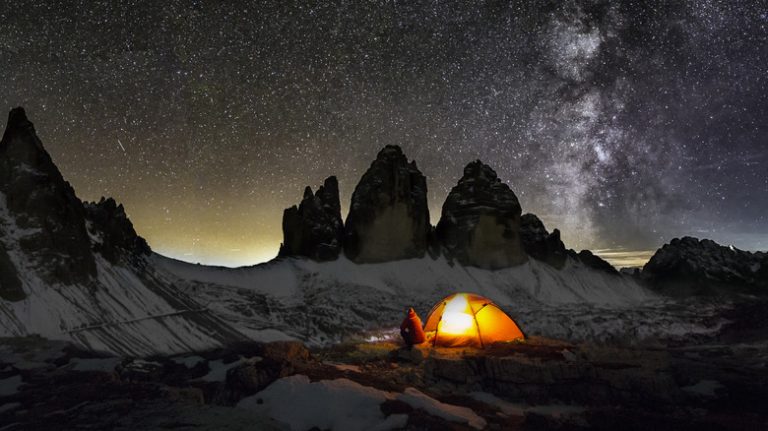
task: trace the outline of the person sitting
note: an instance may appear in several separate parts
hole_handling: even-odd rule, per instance
[[[423,343],[425,340],[425,334],[423,330],[421,320],[413,308],[409,308],[406,313],[406,317],[401,324],[400,331],[402,337],[406,345],[410,349],[414,345]]]

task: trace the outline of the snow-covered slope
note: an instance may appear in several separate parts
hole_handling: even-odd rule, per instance
[[[527,333],[541,335],[564,334],[561,324],[567,324],[567,320],[554,321],[543,319],[547,324],[537,325],[533,314],[542,315],[564,309],[634,310],[659,298],[628,277],[613,275],[587,268],[572,260],[564,269],[558,270],[535,260],[513,268],[494,271],[448,264],[445,260],[425,258],[384,263],[359,265],[342,258],[336,261],[320,263],[301,259],[280,259],[255,267],[235,269],[214,269],[154,256],[154,267],[174,284],[186,286],[192,295],[240,331],[252,338],[273,337],[281,333],[285,336],[320,344],[337,341],[348,335],[393,327],[398,324],[406,307],[413,306],[425,317],[432,306],[443,297],[455,292],[474,292],[491,298],[522,324]],[[596,331],[600,337],[614,328],[610,326]]]
[[[343,259],[322,263],[299,259],[280,259],[256,266],[234,269],[193,265],[154,254],[143,259],[141,266],[114,265],[97,256],[98,278],[92,285],[47,286],[32,271],[26,272],[23,283],[28,298],[18,302],[0,301],[0,337],[38,333],[49,338],[70,340],[92,349],[132,355],[184,352],[216,347],[237,340],[299,339],[317,345],[396,328],[406,306],[414,306],[423,318],[435,302],[456,291],[475,292],[493,299],[515,319],[527,334],[578,340],[598,340],[619,339],[630,342],[647,338],[686,336],[716,331],[723,323],[714,317],[717,309],[671,302],[641,287],[633,278],[598,271],[571,260],[561,271],[533,259],[518,267],[495,271],[449,265],[444,259],[420,259],[361,265]]]
[[[653,295],[630,279],[585,268],[574,262],[561,271],[533,260],[516,268],[497,271],[451,266],[445,260],[420,259],[359,266],[345,259],[323,263],[297,259],[282,259],[252,267],[233,269],[193,265],[153,254],[138,266],[112,264],[97,255],[97,280],[91,285],[50,286],[40,280],[25,256],[10,249],[16,268],[27,268],[22,279],[27,298],[16,302],[0,301],[0,335],[9,336],[37,333],[51,338],[72,340],[89,348],[127,354],[172,353],[213,347],[239,339],[270,340],[284,338],[295,338],[318,344],[337,341],[349,335],[396,326],[405,307],[413,304],[423,315],[438,300],[452,292],[469,291],[488,296],[501,305],[514,317],[527,315],[528,310],[577,304],[614,308],[626,308],[654,299]]]

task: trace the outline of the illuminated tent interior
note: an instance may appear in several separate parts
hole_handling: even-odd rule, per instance
[[[491,300],[476,294],[466,293],[455,293],[443,299],[433,307],[427,319],[424,330],[431,343],[436,346],[451,347],[469,346],[484,347],[497,342],[511,341],[519,339],[524,339],[524,335],[515,322]]]

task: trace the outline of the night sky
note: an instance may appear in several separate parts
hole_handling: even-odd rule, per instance
[[[635,258],[678,235],[706,237],[745,249],[768,249],[768,7],[767,1],[574,1],[400,2],[92,1],[0,1],[0,108],[24,105],[48,151],[83,200],[112,196],[124,204],[137,229],[157,252],[193,262],[239,265],[267,260],[276,254],[281,238],[282,209],[299,202],[305,185],[315,187],[331,174],[339,177],[344,215],[355,185],[382,145],[398,143],[428,178],[431,217],[436,223],[443,201],[469,161],[479,158],[492,166],[517,194],[525,212],[538,213],[549,229],[560,227],[567,247],[598,249],[608,256]]]

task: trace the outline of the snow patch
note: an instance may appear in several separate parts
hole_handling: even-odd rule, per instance
[[[340,430],[390,430],[404,427],[408,419],[407,415],[395,414],[385,417],[379,406],[387,400],[398,400],[406,403],[416,409],[421,409],[432,415],[451,421],[466,424],[476,429],[483,429],[487,422],[468,408],[442,403],[426,395],[414,388],[408,388],[402,393],[388,392],[365,386],[348,379],[324,380],[312,383],[305,375],[296,375],[279,379],[262,391],[239,402],[237,407],[260,413],[287,424],[293,430],[304,430],[312,428]]]
[[[190,356],[186,356],[178,357],[171,358],[172,361],[177,364],[182,365],[189,369],[193,368],[202,362],[206,362],[205,358],[195,355]]]
[[[347,379],[328,380],[311,383],[308,377],[303,375],[296,375],[280,379],[257,394],[243,399],[236,406],[261,413],[287,424],[291,430],[302,431],[313,428],[330,429],[337,431],[380,430],[390,430],[404,427],[407,421],[407,415],[392,415],[386,418],[378,407],[389,398],[387,392],[364,386]]]
[[[430,414],[440,417],[449,421],[464,423],[475,429],[483,429],[486,425],[486,421],[469,408],[442,403],[426,395],[414,388],[408,388],[401,394],[396,396],[397,399],[410,405],[414,408],[424,410]]]
[[[225,364],[222,359],[209,362],[208,364],[210,371],[206,375],[199,378],[198,380],[209,382],[225,382],[228,370],[247,362],[257,360],[257,358],[245,359],[241,357],[240,358],[232,362]],[[258,358],[259,361],[262,358]]]

